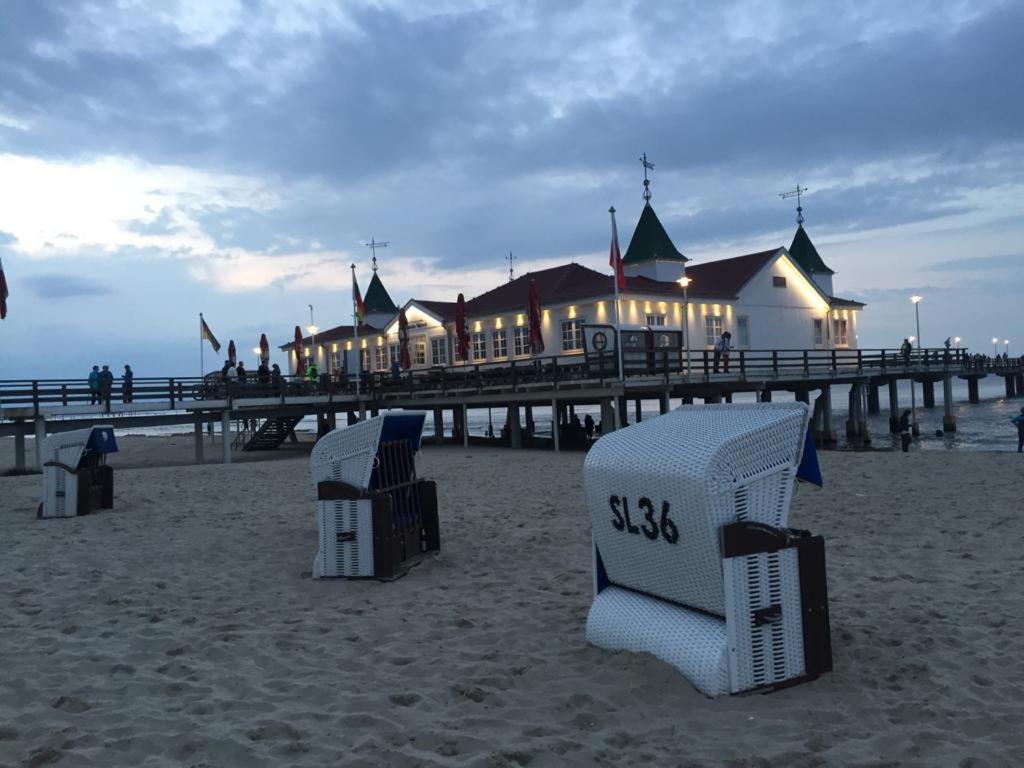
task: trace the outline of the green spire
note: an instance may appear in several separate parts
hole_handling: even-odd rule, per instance
[[[646,203],[640,217],[627,250],[623,258],[623,264],[646,262],[655,260],[684,262],[690,260],[678,251],[649,203]]]
[[[795,261],[809,274],[834,274],[833,270],[824,263],[803,227],[802,224],[798,224],[798,228],[788,251]]]
[[[375,269],[370,283],[367,288],[364,298],[365,313],[398,313],[398,308],[393,302],[378,275]]]

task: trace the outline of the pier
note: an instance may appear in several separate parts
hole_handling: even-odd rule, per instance
[[[736,392],[754,393],[762,403],[787,395],[813,405],[812,434],[819,446],[836,444],[840,425],[853,443],[870,444],[867,416],[881,411],[880,389],[887,388],[891,431],[897,432],[900,414],[909,404],[900,402],[897,383],[906,379],[921,387],[923,409],[935,408],[935,384],[943,386],[945,431],[956,431],[952,392],[953,378],[967,380],[969,402],[978,402],[978,380],[992,374],[1004,379],[1007,398],[1024,394],[1024,366],[1021,359],[974,359],[965,350],[921,349],[904,358],[898,350],[741,350],[716,366],[712,351],[652,350],[624,352],[621,376],[615,355],[591,353],[476,365],[468,364],[408,371],[366,373],[359,379],[324,376],[315,381],[285,377],[272,381],[254,376],[227,385],[214,376],[200,377],[136,378],[127,399],[117,382],[109,402],[97,402],[84,379],[0,381],[0,436],[15,437],[16,470],[27,470],[26,437],[33,434],[39,447],[46,434],[105,423],[117,429],[192,424],[195,435],[195,459],[205,461],[203,431],[211,424],[221,424],[221,460],[229,463],[236,450],[270,450],[293,438],[298,421],[312,415],[334,426],[340,414],[351,422],[390,408],[420,410],[432,414],[436,441],[469,444],[468,410],[497,409],[501,435],[492,442],[520,448],[532,432],[533,411],[552,409],[552,446],[557,451],[576,406],[600,406],[599,428],[602,434],[627,424],[632,404],[634,421],[641,419],[641,403],[656,402],[661,413],[666,412],[672,399],[710,403],[730,402]],[[839,389],[845,389],[849,413],[845,425],[835,424],[832,401]],[[451,412],[454,428],[449,436],[444,430],[444,411]]]

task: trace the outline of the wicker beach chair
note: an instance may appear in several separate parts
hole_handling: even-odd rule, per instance
[[[98,426],[53,434],[44,440],[42,449],[44,494],[36,516],[43,518],[84,515],[98,509],[113,508],[113,469],[105,463],[106,454],[118,451],[112,427]]]
[[[312,477],[317,489],[317,517],[320,535],[319,549],[314,562],[313,577],[357,577],[392,578],[401,574],[427,554],[439,551],[436,483],[416,478],[415,455],[419,449],[425,414],[402,412],[382,415],[326,434],[315,445],[311,457]]]
[[[594,543],[595,597],[587,622],[587,640],[601,648],[651,653],[676,668],[704,693],[711,696],[779,685],[813,677],[832,668],[822,538],[786,528],[797,469],[803,452],[809,414],[805,404],[782,404],[685,406],[670,413],[604,436],[589,452],[584,471],[586,501],[591,516]]]

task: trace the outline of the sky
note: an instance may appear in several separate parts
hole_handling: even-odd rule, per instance
[[[199,312],[224,344],[232,338],[247,361],[262,331],[275,346],[289,341],[295,324],[328,327],[350,321],[350,263],[365,290],[371,275],[369,238],[390,242],[378,255],[381,277],[396,301],[474,296],[506,280],[509,251],[518,273],[572,261],[607,270],[608,206],[615,205],[624,242],[643,207],[641,153],[651,158],[653,205],[679,249],[697,263],[790,244],[795,206],[778,194],[803,184],[806,228],[835,275],[836,294],[869,304],[859,325],[861,347],[895,346],[915,329],[910,294],[921,294],[921,334],[927,346],[958,335],[969,348],[991,352],[993,336],[1010,339],[1011,354],[1024,352],[1020,296],[1024,282],[1024,93],[1024,3],[993,0],[806,2],[800,0],[588,2],[240,0],[0,0],[0,252],[11,294],[8,319],[0,323],[0,379],[77,377],[96,364],[131,365],[138,376],[198,375],[200,365]],[[208,371],[219,357],[207,347]]]

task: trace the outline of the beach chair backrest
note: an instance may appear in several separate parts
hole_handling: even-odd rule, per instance
[[[328,480],[344,482],[363,490],[380,489],[381,472],[374,473],[374,469],[381,466],[382,445],[394,446],[394,450],[388,451],[387,474],[389,483],[399,482],[396,478],[400,475],[403,481],[411,479],[415,474],[412,458],[419,449],[425,414],[420,411],[383,414],[327,433],[315,444],[311,457],[311,467],[314,483]],[[402,446],[401,454],[403,470],[400,474],[395,463],[398,446]]]
[[[719,534],[721,526],[739,519],[785,527],[796,473],[804,447],[809,411],[803,403],[692,405],[603,436],[590,450],[584,468],[585,497],[591,517],[594,542],[610,583],[723,617],[726,611]]]

